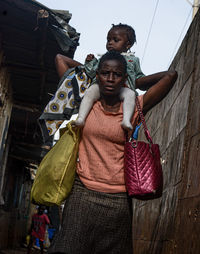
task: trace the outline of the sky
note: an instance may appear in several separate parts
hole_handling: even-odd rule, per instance
[[[97,0],[36,0],[51,9],[67,10],[73,15],[69,23],[80,35],[79,45],[75,51],[74,59],[83,63],[87,55],[91,53],[97,56],[97,54],[104,54],[106,51],[106,41],[107,33],[113,25],[121,23],[130,25],[135,29],[137,42],[131,49],[140,60],[141,68],[145,75],[147,75],[168,69],[192,21],[192,6],[189,0]],[[56,141],[59,137],[58,130],[55,137]],[[64,121],[61,128],[65,126],[68,121]],[[76,119],[77,115],[73,115],[71,119]],[[144,93],[139,90],[139,94]]]
[[[86,56],[90,53],[95,55],[107,52],[105,46],[107,33],[113,24],[123,23],[131,26],[135,29],[137,42],[131,49],[140,60],[142,70],[146,75],[161,71],[167,70],[169,67],[192,21],[192,6],[189,0],[122,0],[103,0],[99,1],[91,0],[56,0],[39,0],[39,2],[51,9],[56,9],[67,10],[73,15],[69,23],[80,35],[79,45],[75,53],[74,59],[83,63]]]

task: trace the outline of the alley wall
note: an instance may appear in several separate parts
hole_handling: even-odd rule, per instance
[[[12,99],[12,93],[10,85],[10,79],[9,74],[6,68],[2,65],[3,59],[3,53],[0,48],[0,204],[1,206],[5,204],[3,193],[5,185],[6,166],[8,154],[9,146],[9,139],[7,136],[9,125],[12,107],[13,104]],[[7,246],[7,242],[9,231],[9,226],[8,228],[10,218],[10,214],[6,211],[2,209],[0,209],[0,245],[1,247],[6,246]]]
[[[198,12],[189,29],[169,69],[178,71],[178,79],[175,85],[166,98],[153,109],[146,117],[148,126],[154,142],[160,144],[162,160],[164,183],[163,194],[161,198],[152,200],[144,201],[133,199],[133,232],[134,254],[185,254],[191,253],[196,254],[200,253],[200,240],[199,242],[200,229],[199,225],[200,219],[200,12]]]

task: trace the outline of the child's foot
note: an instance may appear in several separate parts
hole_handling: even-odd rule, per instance
[[[85,125],[85,121],[81,118],[77,118],[79,119],[75,120],[74,124],[77,126],[82,127]]]
[[[126,121],[123,120],[121,124],[122,128],[128,131],[132,130],[133,128],[130,122]]]

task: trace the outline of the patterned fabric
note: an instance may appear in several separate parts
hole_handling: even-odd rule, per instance
[[[60,81],[58,87],[58,89],[55,94],[45,108],[43,114],[39,117],[39,122],[43,136],[45,144],[53,134],[54,135],[65,119],[69,121],[72,115],[78,113],[79,106],[82,98],[85,92],[88,87],[96,82],[96,72],[98,65],[98,61],[95,57],[92,61],[85,63],[85,65],[70,69],[66,72]],[[139,58],[135,57],[133,53],[122,53],[127,61],[127,75],[128,73],[127,83],[128,87],[135,91],[135,80],[141,77],[145,76],[141,70]]]
[[[63,219],[61,229],[55,236],[51,246],[48,250],[48,253],[85,254],[132,254],[132,222],[131,201],[126,193],[108,194],[89,190],[83,185],[78,177],[76,177],[73,189],[70,195],[66,201],[62,217]]]
[[[71,116],[77,113],[82,98],[86,90],[91,84],[91,79],[84,73],[82,68],[81,67],[77,68],[73,68],[67,71],[59,83],[59,87],[55,94],[45,108],[43,114],[40,116],[39,121],[41,128],[44,140],[46,142],[50,136],[54,135],[65,119],[66,120],[70,120]]]

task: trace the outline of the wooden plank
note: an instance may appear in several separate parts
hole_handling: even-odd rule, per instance
[[[194,86],[192,90],[191,97],[190,109],[188,123],[188,128],[189,132],[188,135],[188,139],[189,139],[193,136],[198,134],[200,131],[200,94],[200,78],[199,76],[199,80],[193,81],[194,82]]]
[[[37,20],[37,26],[35,30],[37,31],[38,37],[37,35],[38,53],[38,58],[40,66],[43,67],[44,65],[44,57],[46,46],[47,31],[48,21],[49,13],[43,9],[42,9],[38,11]]]
[[[200,228],[199,230],[200,216],[200,197],[198,196],[196,197],[188,198],[180,200],[177,212],[176,223],[176,228],[174,232],[174,242],[176,242],[176,253],[180,254],[183,253],[188,254],[186,253],[196,254],[200,253],[200,245],[199,236]],[[168,252],[163,252],[163,254],[168,254]]]
[[[178,202],[177,196],[178,189],[176,185],[175,187],[171,188],[171,192],[165,192],[162,198],[153,200],[145,201],[141,201],[133,200],[133,207],[134,211],[133,216],[133,239],[134,253],[149,253],[153,254],[162,253],[162,247],[164,242],[173,239],[174,221],[176,209]],[[143,252],[140,252],[142,248]],[[146,243],[144,247],[144,242]]]
[[[4,67],[8,67],[10,71],[14,72],[14,70],[18,73],[20,72],[18,71],[32,73],[37,74],[35,73],[42,74],[44,73],[48,70],[44,69],[46,70],[39,68],[35,67],[35,68],[32,66],[24,64],[15,63],[11,62],[8,62],[3,64]]]
[[[200,175],[200,131],[199,134],[192,137],[190,142],[189,145],[189,152],[187,155],[188,159],[186,163],[186,169],[183,176],[183,181],[181,195],[182,198],[189,197],[193,197],[200,196],[200,182],[199,184]]]
[[[200,33],[200,11],[199,11],[190,28],[171,68],[178,68],[180,75],[177,83],[165,100],[150,112],[147,124],[153,132],[153,138],[154,142],[161,144],[161,148],[163,164],[164,182],[164,190],[163,195],[160,200],[138,201],[134,199],[133,206],[133,232],[134,254],[144,253],[153,254],[177,254],[200,253],[200,243],[199,239],[200,229],[199,225],[200,219],[200,185],[199,183],[200,175],[200,105],[199,101],[200,95],[200,80],[199,76],[200,63],[199,59],[200,53],[200,41],[199,37]]]
[[[183,88],[179,92],[178,96],[176,99],[167,113],[165,107],[159,105],[155,108],[151,114],[151,118],[147,119],[147,126],[148,126],[154,142],[160,144],[161,153],[164,153],[167,148],[182,131],[185,127],[187,122],[187,114],[189,102],[189,98],[192,80],[193,79],[189,79]],[[142,131],[140,131],[142,140],[144,140],[144,135]],[[168,101],[163,102],[163,105],[165,105],[169,103],[169,99]],[[173,89],[169,95],[169,98],[173,93]]]
[[[182,131],[170,145],[161,158],[162,163],[163,175],[163,192],[168,192],[172,189],[171,188],[181,183],[183,175],[183,170],[182,161],[184,150],[184,144],[185,138],[184,131]],[[175,151],[177,152],[175,154],[174,150]]]

